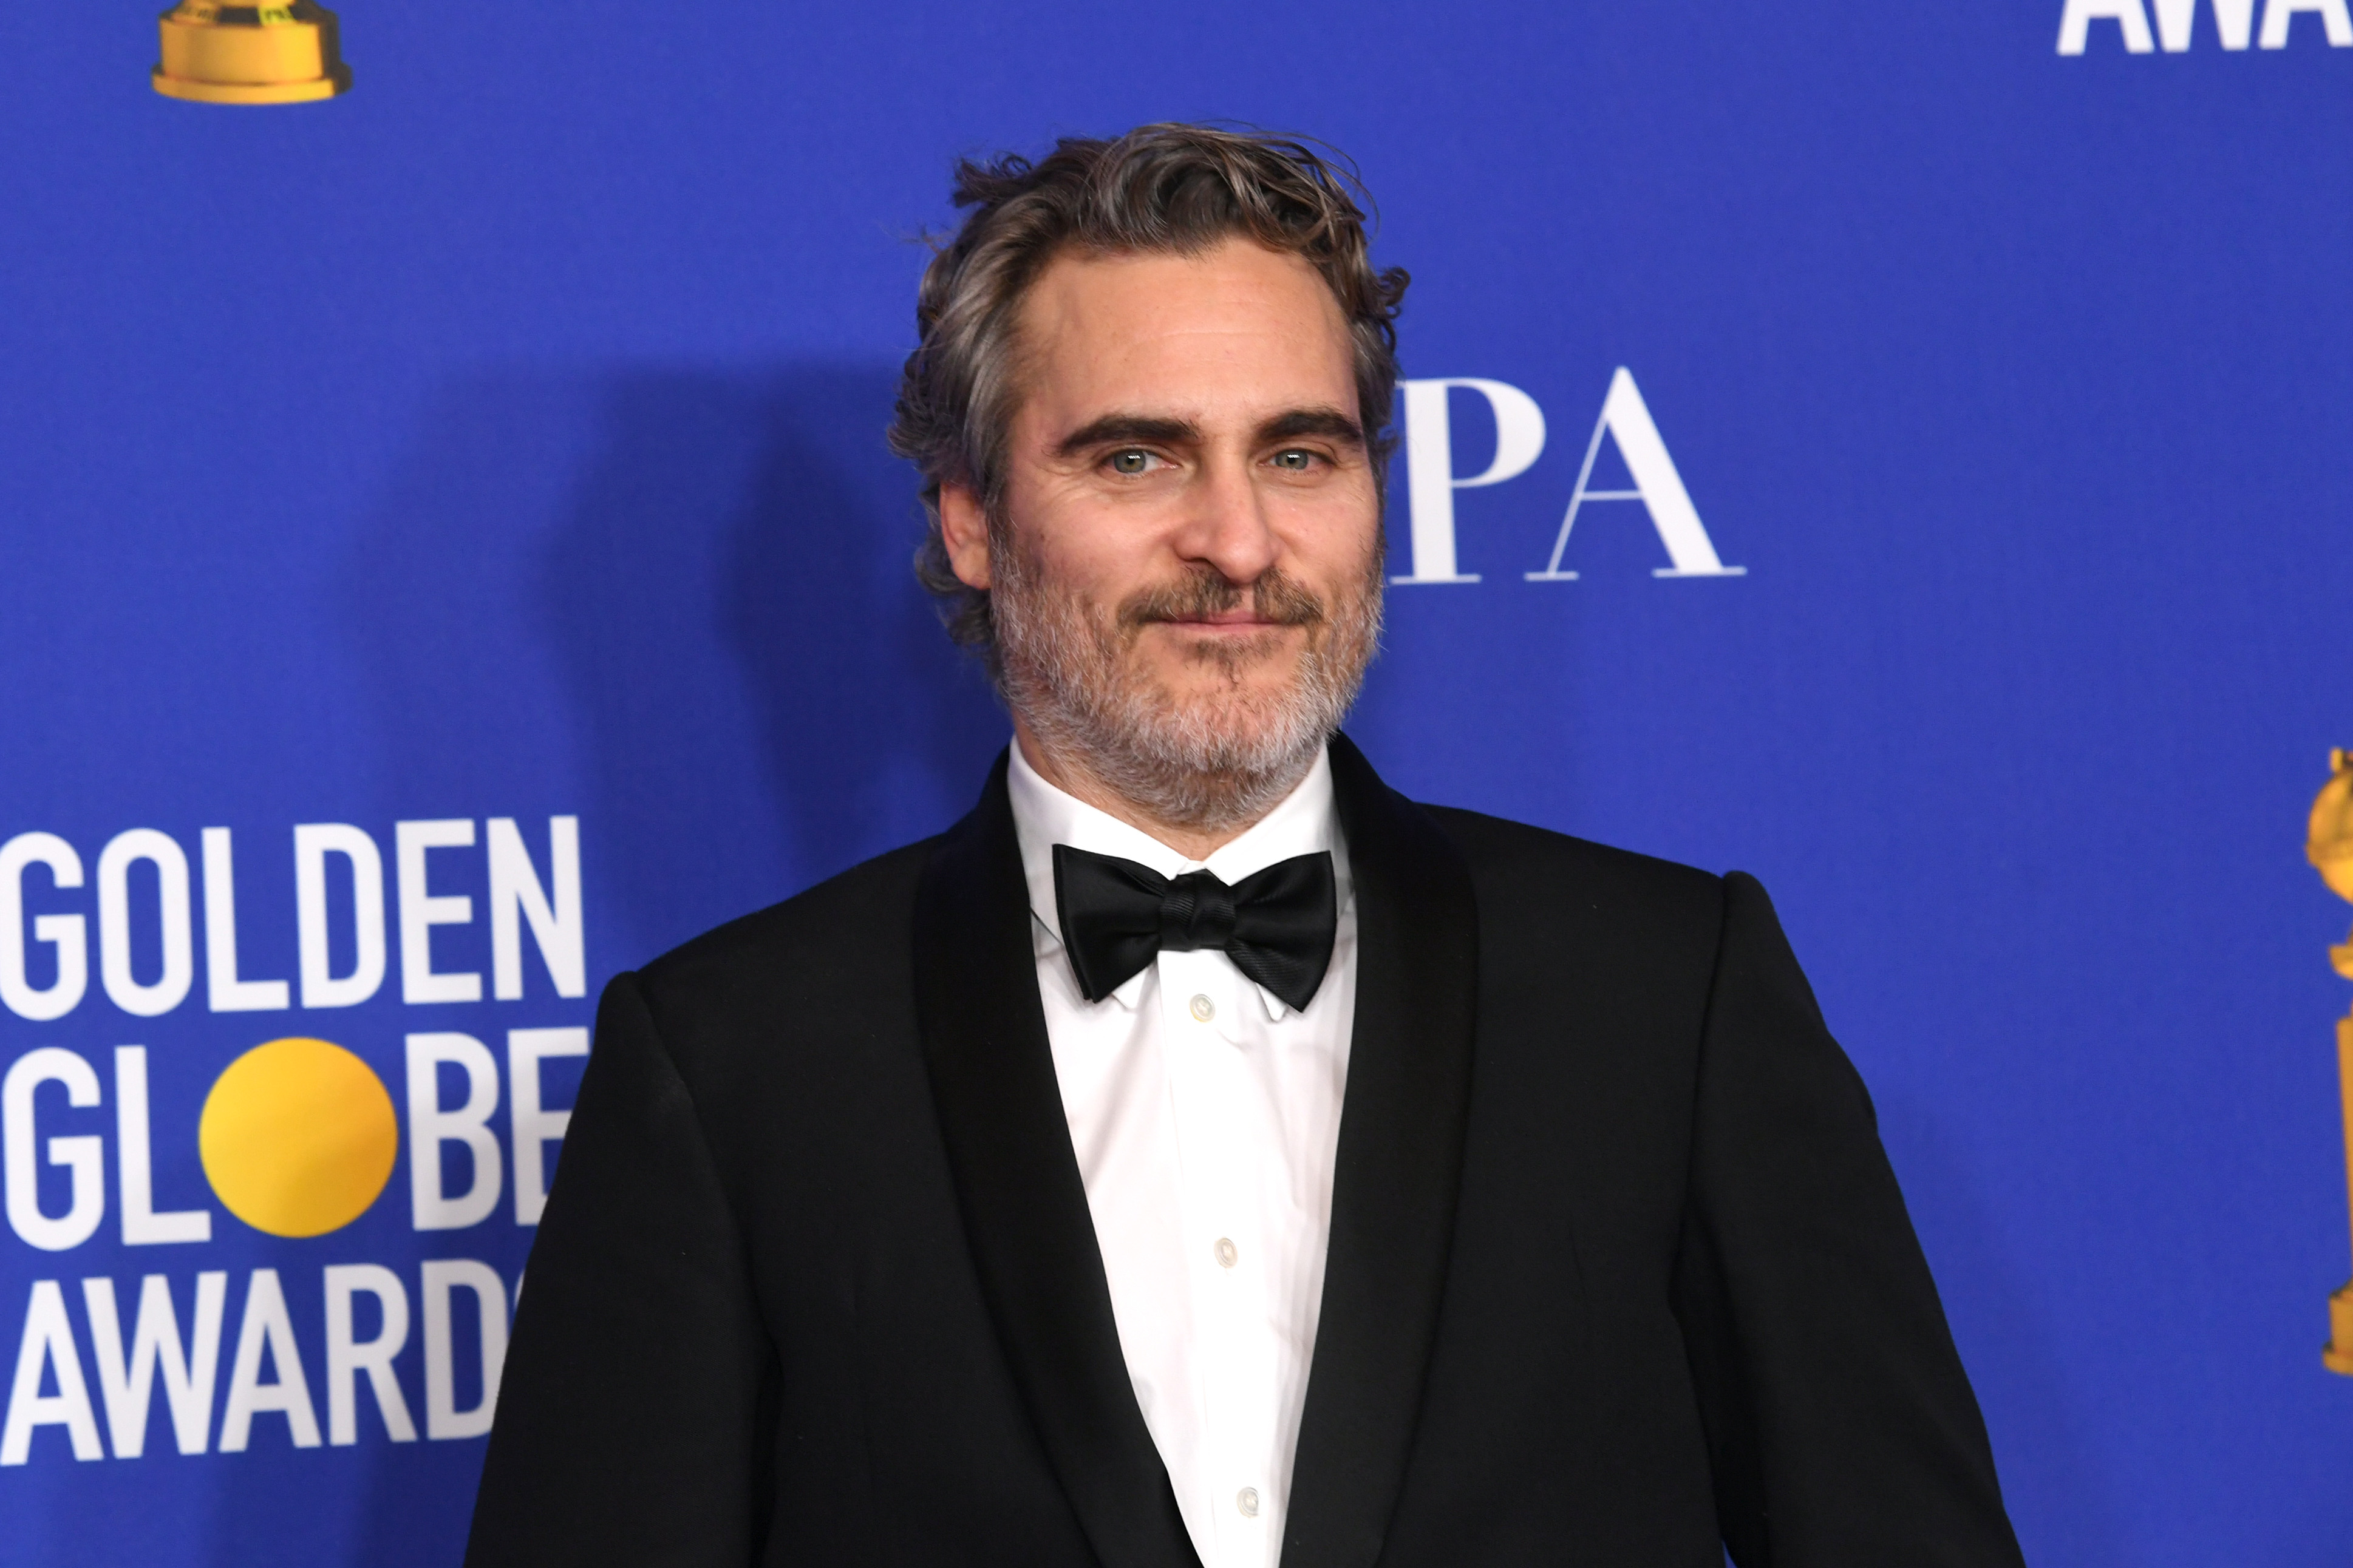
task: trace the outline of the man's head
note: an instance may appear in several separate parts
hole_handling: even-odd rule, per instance
[[[1396,370],[1393,321],[1405,274],[1374,272],[1346,177],[1297,142],[1187,126],[1150,126],[1111,142],[1065,141],[1046,159],[959,166],[956,201],[976,209],[927,270],[917,311],[922,342],[905,367],[893,444],[922,468],[932,528],[917,564],[957,640],[983,653],[1031,748],[1168,825],[1214,832],[1251,821],[1297,780],[1350,703],[1378,636],[1383,458]]]

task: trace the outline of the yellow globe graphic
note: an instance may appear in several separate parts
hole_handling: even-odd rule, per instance
[[[338,1229],[362,1215],[380,1194],[393,1170],[400,1138],[393,1101],[379,1078],[358,1056],[329,1041],[290,1037],[265,1043],[241,1055],[219,1076],[206,1100],[199,1122],[199,1152],[207,1178],[222,1204],[247,1224],[271,1236],[311,1237]]]

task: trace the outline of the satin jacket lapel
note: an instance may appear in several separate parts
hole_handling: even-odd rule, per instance
[[[1330,744],[1335,795],[1354,879],[1358,939],[1356,1019],[1339,1132],[1325,1282],[1289,1505],[1282,1568],[1367,1568],[1378,1557],[1407,1465],[1440,1303],[1453,1226],[1470,1087],[1478,982],[1477,908],[1466,865],[1430,816],[1385,786],[1352,742],[1336,735]]]
[[[919,1020],[930,1079],[976,1266],[999,1336],[1049,1457],[1098,1556],[1107,1568],[1199,1568],[1164,1466],[1135,1401],[1054,1069],[1037,983],[1026,888],[1001,757],[976,808],[943,838],[925,871],[915,910],[914,954]]]

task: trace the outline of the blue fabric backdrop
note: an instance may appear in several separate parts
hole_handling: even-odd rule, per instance
[[[2348,916],[2301,859],[2302,813],[2353,723],[2343,663],[2353,481],[2353,61],[2323,0],[2287,15],[2284,47],[2225,48],[2208,0],[2107,0],[2063,54],[2063,0],[1943,5],[756,4],[346,4],[355,92],[327,106],[231,111],[154,98],[152,1],[0,12],[0,839],[57,835],[84,874],[24,871],[21,989],[62,1000],[56,939],[79,916],[88,981],[59,1017],[0,1011],[0,1065],[21,1068],[0,1259],[0,1352],[23,1452],[0,1464],[0,1560],[32,1564],[454,1564],[483,1447],[463,1416],[483,1398],[482,1273],[513,1289],[532,1237],[514,1204],[520,1167],[510,1031],[585,1026],[606,976],[961,813],[1007,725],[938,632],[907,568],[918,512],[881,436],[950,157],[1166,118],[1229,118],[1321,135],[1356,156],[1383,208],[1377,255],[1416,274],[1401,331],[1409,375],[1502,382],[1540,408],[1546,440],[1525,471],[1490,486],[1500,395],[1450,391],[1451,465],[1422,507],[1451,506],[1460,583],[1404,584],[1353,733],[1403,788],[1767,881],[1837,1031],[1863,1071],[1982,1402],[2029,1559],[2056,1568],[2342,1563],[2353,1543],[2353,1385],[2321,1370],[2325,1297],[2349,1267],[2331,1023],[2348,1000],[2324,957]],[[369,1063],[398,1110],[398,1167],[363,1217],[310,1239],[267,1236],[229,1213],[198,1159],[199,1112],[232,1060],[284,1037],[326,1038]],[[109,1410],[88,1279],[111,1279],[126,1344],[145,1275],[162,1275],[186,1341],[206,1273],[225,1273],[214,1389],[185,1453],[158,1378],[135,1459]],[[355,1005],[302,1005],[294,827],[353,825],[381,858],[388,977]],[[1726,575],[1676,577],[1651,507],[1592,500],[1540,582],[1617,370],[1626,368]],[[491,821],[514,819],[553,936],[519,926],[519,998],[408,1003],[412,948],[494,990]],[[145,1047],[153,1210],[208,1214],[209,1241],[128,1243],[124,1058]],[[417,1441],[393,1441],[376,1382],[329,1359],[328,1268],[382,1267],[345,1340],[379,1338]],[[239,980],[290,981],[289,1007],[220,1012],[205,829],[230,830]],[[464,821],[473,846],[411,851],[434,896],[469,896],[468,920],[423,928],[396,823]],[[469,1122],[459,1067],[410,1070],[413,1035],[476,1039],[498,1109]],[[488,1218],[426,1230],[410,1167],[424,1149],[449,1195],[498,1184]],[[350,858],[326,858],[330,975],[364,963]],[[152,858],[100,870],[107,845],[141,827],[166,835],[190,867],[183,894]],[[580,920],[563,920],[554,817],[578,819]],[[1657,492],[1604,438],[1587,488]],[[174,900],[191,911],[185,998],[168,999]],[[1402,458],[1391,526],[1398,573],[1415,570]],[[585,930],[585,995],[543,954]],[[543,1067],[544,1104],[568,1104],[577,1058]],[[221,1452],[231,1399],[257,1405],[242,1451]],[[355,1390],[353,1442],[332,1441],[334,1387]]]

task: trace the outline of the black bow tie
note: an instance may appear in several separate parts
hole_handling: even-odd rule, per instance
[[[1328,967],[1335,939],[1336,893],[1331,854],[1324,850],[1282,860],[1229,886],[1205,869],[1166,879],[1140,863],[1056,844],[1052,851],[1056,895],[1062,935],[1080,989],[1089,1002],[1098,1002],[1153,962],[1160,951],[1224,950],[1240,971],[1296,1011],[1308,1006]]]

